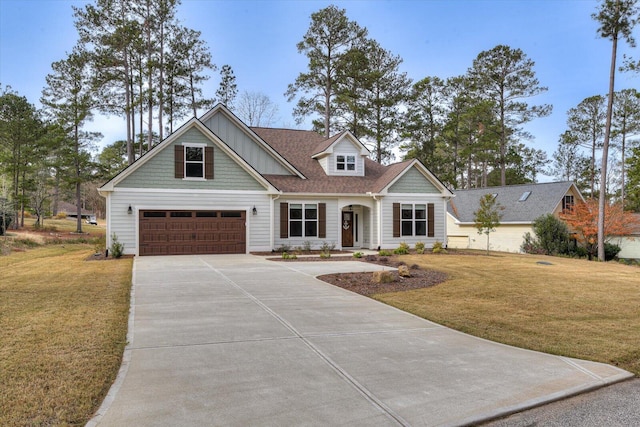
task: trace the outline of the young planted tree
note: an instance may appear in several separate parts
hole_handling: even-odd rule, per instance
[[[520,126],[538,117],[543,117],[550,114],[552,107],[548,105],[540,105],[530,106],[523,100],[547,91],[546,87],[541,86],[533,70],[534,62],[526,56],[522,50],[503,45],[499,45],[490,50],[481,52],[474,61],[469,73],[475,84],[477,90],[494,103],[499,124],[499,153],[497,165],[500,169],[501,179],[501,185],[506,185],[506,172],[508,147],[520,130]]]
[[[314,128],[322,133],[328,138],[331,133],[334,117],[335,101],[339,87],[339,76],[347,74],[340,69],[351,61],[343,61],[343,56],[351,49],[362,43],[367,34],[367,30],[347,18],[345,10],[331,5],[311,15],[311,23],[302,41],[297,44],[297,51],[306,55],[309,60],[307,72],[300,73],[294,83],[290,84],[285,94],[290,102],[303,93],[298,100],[293,114],[299,124],[309,115],[317,114],[322,118],[314,121]]]
[[[573,208],[560,214],[560,218],[565,221],[579,243],[580,243],[587,249],[590,259],[599,253],[598,245],[603,245],[614,237],[628,236],[640,227],[640,222],[637,217],[628,211],[624,211],[620,203],[608,203],[605,205],[604,240],[601,244],[597,241],[599,232],[598,221],[600,217],[599,210],[599,201],[596,199],[588,199],[583,203],[576,203]]]
[[[503,214],[501,212],[504,208],[497,202],[496,197],[492,194],[487,194],[480,198],[479,209],[474,212],[474,222],[479,234],[485,234],[487,237],[487,254],[489,254],[490,248],[490,233],[494,232],[499,225]]]
[[[635,40],[631,34],[638,21],[638,10],[636,6],[637,0],[602,0],[597,13],[592,14],[592,18],[599,22],[598,33],[600,37],[611,40],[612,46],[609,79],[609,86],[605,132],[603,144],[599,202],[598,233],[598,257],[601,261],[605,260],[604,242],[605,238],[605,221],[607,197],[606,190],[608,153],[612,119],[615,85],[616,62],[617,56],[617,45],[620,37],[626,40],[629,45],[635,46]]]
[[[225,65],[222,66],[220,74],[221,78],[219,88],[216,92],[219,102],[226,106],[226,107],[233,110],[233,104],[235,99],[237,95],[237,91],[236,78],[230,65]]]

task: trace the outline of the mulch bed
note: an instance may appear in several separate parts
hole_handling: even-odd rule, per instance
[[[376,283],[372,281],[373,272],[343,273],[330,274],[318,276],[319,279],[334,285],[362,295],[369,296],[376,294],[411,290],[434,286],[447,280],[448,276],[444,273],[433,270],[425,270],[416,265],[409,266],[411,277],[402,277],[398,275],[397,271],[392,271],[394,278],[393,282],[387,283]],[[406,264],[396,258],[398,257],[387,257],[375,255],[370,255],[360,258],[347,257],[343,256],[339,257],[322,258],[318,257],[309,257],[293,259],[271,258],[271,260],[284,262],[313,261],[363,261],[396,268]]]

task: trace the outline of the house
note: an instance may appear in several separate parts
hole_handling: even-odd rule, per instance
[[[620,246],[621,250],[618,254],[618,258],[631,259],[635,259],[640,260],[640,227],[636,227],[635,231],[629,235],[624,237],[617,237],[612,239],[611,242]],[[633,214],[636,218],[636,223],[640,224],[640,213]]]
[[[479,207],[479,201],[485,194],[492,194],[498,203],[502,206],[500,226],[489,236],[491,250],[510,252],[521,252],[521,246],[523,242],[523,236],[528,232],[535,236],[532,226],[534,220],[543,215],[550,214],[558,215],[566,208],[584,200],[580,192],[572,182],[555,182],[553,183],[536,183],[510,186],[479,188],[455,191],[455,198],[449,203],[447,215],[447,235],[449,248],[469,249],[486,249],[487,236],[478,234],[474,219],[474,213]]]
[[[317,249],[324,243],[340,249],[379,248],[396,248],[402,241],[412,245],[420,241],[428,247],[446,239],[446,205],[452,194],[420,161],[412,160],[385,166],[370,160],[367,148],[349,132],[342,132],[328,139],[312,131],[248,127],[224,106],[218,105],[198,119],[193,118],[155,147],[100,188],[99,193],[106,198],[108,246],[115,235],[127,254],[143,255],[244,253],[310,245]]]
[[[75,204],[63,201],[58,201],[58,212],[65,213],[67,217],[73,219],[77,218],[77,208]],[[82,207],[81,210],[81,217],[84,218],[96,217],[94,213]]]

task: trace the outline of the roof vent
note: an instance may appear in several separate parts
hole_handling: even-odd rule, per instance
[[[527,200],[531,193],[531,191],[525,191],[521,196],[519,200],[519,202],[523,202]]]

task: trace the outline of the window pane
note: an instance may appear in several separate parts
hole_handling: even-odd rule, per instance
[[[192,216],[192,212],[188,211],[175,211],[170,213],[170,217],[175,218],[191,218]]]
[[[236,211],[228,211],[224,212],[221,212],[221,217],[233,218],[237,218],[242,217],[242,212]]]
[[[185,152],[185,157],[186,161],[202,161],[203,159],[203,148],[201,147],[186,147]]]
[[[347,162],[350,163],[355,163],[355,156],[347,156]]]
[[[426,221],[416,221],[415,224],[416,232],[415,230],[415,235],[418,236],[426,236],[427,227],[426,225]]]
[[[415,205],[415,219],[426,219],[426,205]]]
[[[413,206],[411,205],[402,204],[402,219],[412,219],[413,217]]]
[[[196,212],[196,217],[217,217],[217,212],[211,211],[200,211]]]
[[[195,177],[202,178],[203,176],[203,164],[201,163],[186,163],[185,172],[185,176],[188,177]]]
[[[341,155],[338,155],[337,158],[337,162],[342,163],[346,162],[345,161],[345,156]]]
[[[295,219],[302,219],[302,205],[300,204],[291,204],[290,207],[290,219],[294,220]]]
[[[317,205],[313,204],[311,205],[305,205],[305,219],[317,219]]]
[[[402,236],[411,236],[413,235],[412,224],[413,224],[412,221],[402,221],[402,233],[401,231]]]
[[[355,164],[351,163],[348,163],[347,166],[347,170],[354,171],[355,169]]]
[[[345,164],[343,163],[338,163],[336,166],[337,170],[344,170],[345,168]]]
[[[290,230],[289,235],[292,237],[298,237],[302,236],[302,221],[290,221]]]
[[[305,236],[308,237],[313,236],[317,236],[317,222],[315,221],[305,221]]]

